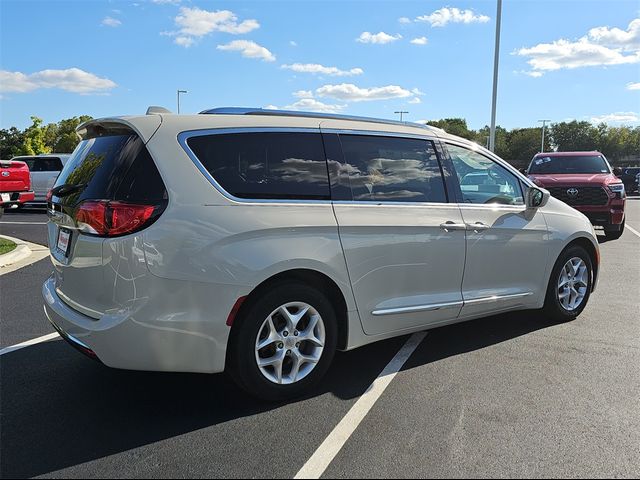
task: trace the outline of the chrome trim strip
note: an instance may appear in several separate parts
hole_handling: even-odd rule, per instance
[[[353,129],[355,130],[345,129],[323,128],[321,123],[320,128],[322,133],[344,135],[354,135],[371,136],[403,138],[427,141],[435,141],[439,138],[430,132],[425,132],[425,134],[421,134],[400,132],[394,132],[371,130]]]
[[[377,316],[397,314],[412,313],[430,311],[435,311],[448,308],[462,307],[468,305],[473,305],[486,303],[490,303],[521,298],[533,295],[533,292],[526,292],[524,293],[502,295],[487,297],[469,300],[435,304],[411,306],[407,307],[400,307],[376,310],[372,311],[372,315]]]
[[[465,305],[474,305],[487,303],[491,303],[499,301],[511,300],[513,299],[522,298],[533,295],[533,292],[526,292],[522,293],[503,295],[497,295],[488,297],[476,298],[478,299],[465,300]]]
[[[462,307],[464,302],[462,301],[458,301],[454,302],[442,303],[438,304],[422,305],[406,307],[401,307],[385,309],[376,310],[372,312],[372,315],[377,316],[397,314],[410,313],[420,312],[427,311],[434,311],[449,308]]]

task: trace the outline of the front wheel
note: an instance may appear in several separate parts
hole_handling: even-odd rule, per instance
[[[587,251],[581,246],[573,245],[563,251],[557,260],[551,275],[547,291],[544,308],[544,313],[556,321],[564,322],[573,320],[582,313],[588,302],[591,292],[594,275],[592,261]]]
[[[330,366],[337,347],[337,321],[333,307],[324,294],[314,288],[296,283],[285,283],[277,285],[254,300],[237,321],[229,343],[229,373],[239,386],[254,396],[270,401],[278,401],[297,397],[303,394],[320,381]]]

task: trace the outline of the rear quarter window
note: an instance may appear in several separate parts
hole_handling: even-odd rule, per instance
[[[187,144],[204,167],[224,190],[235,197],[246,199],[278,199],[325,200],[330,199],[330,192],[327,167],[322,139],[320,133],[293,133],[277,132],[261,133],[250,133],[198,135],[187,138]]]

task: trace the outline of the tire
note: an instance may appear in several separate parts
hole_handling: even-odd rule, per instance
[[[594,276],[592,260],[587,251],[582,247],[578,245],[571,245],[562,252],[554,265],[547,290],[543,311],[546,316],[558,322],[565,322],[572,321],[580,315],[588,303],[592,289]],[[581,280],[576,281],[577,275],[573,276],[574,285],[577,286],[576,291],[582,293],[582,298],[579,304],[572,308],[567,308],[566,302],[570,302],[575,297],[571,293],[568,300],[564,299],[565,305],[560,298],[560,280],[569,261],[574,260],[577,265],[577,259],[581,260],[586,268],[586,275],[582,276]],[[568,287],[563,287],[563,296],[566,292]],[[576,302],[579,296],[575,295]]]
[[[324,377],[335,355],[338,331],[336,314],[332,305],[325,295],[315,288],[298,283],[287,282],[278,284],[261,293],[258,298],[246,300],[250,303],[241,312],[234,325],[228,348],[227,372],[242,389],[255,397],[269,401],[280,401],[299,397],[316,385]],[[303,330],[292,334],[287,329],[296,322],[286,325],[286,318],[281,312],[283,307],[294,316],[305,310],[305,305],[310,307],[297,325]],[[270,365],[262,368],[258,365],[259,359],[265,362],[281,358],[285,358],[280,367],[280,383],[278,383],[278,367]],[[313,342],[302,339],[310,329],[313,330]],[[259,341],[270,342],[272,338],[276,340],[259,350],[258,345]],[[298,379],[294,381],[294,363],[299,365]],[[305,362],[301,358],[318,358],[317,363]],[[320,318],[315,328],[311,324],[318,314]],[[324,336],[322,349],[316,342]],[[271,319],[275,329],[271,329],[267,319]],[[300,348],[292,343],[301,339]]]
[[[623,222],[619,227],[619,228],[615,230],[611,229],[606,229],[605,227],[605,237],[609,240],[615,240],[619,239],[622,235],[624,231],[625,227],[625,221],[623,221]]]

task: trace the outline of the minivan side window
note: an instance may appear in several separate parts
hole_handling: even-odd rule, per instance
[[[248,199],[281,199],[326,200],[330,199],[330,191],[327,167],[321,134],[316,133],[260,132],[254,133],[217,134],[188,137],[187,144],[201,163],[221,187],[227,192],[236,197]]]
[[[462,192],[463,202],[474,204],[491,204],[524,205],[524,200],[520,180],[505,168],[486,156],[470,149],[450,144],[446,144],[457,175]]]
[[[349,176],[353,201],[394,202],[431,202],[446,203],[447,199],[443,177],[433,143],[426,140],[378,136],[341,134],[340,138],[344,154],[345,166],[349,172]]]

